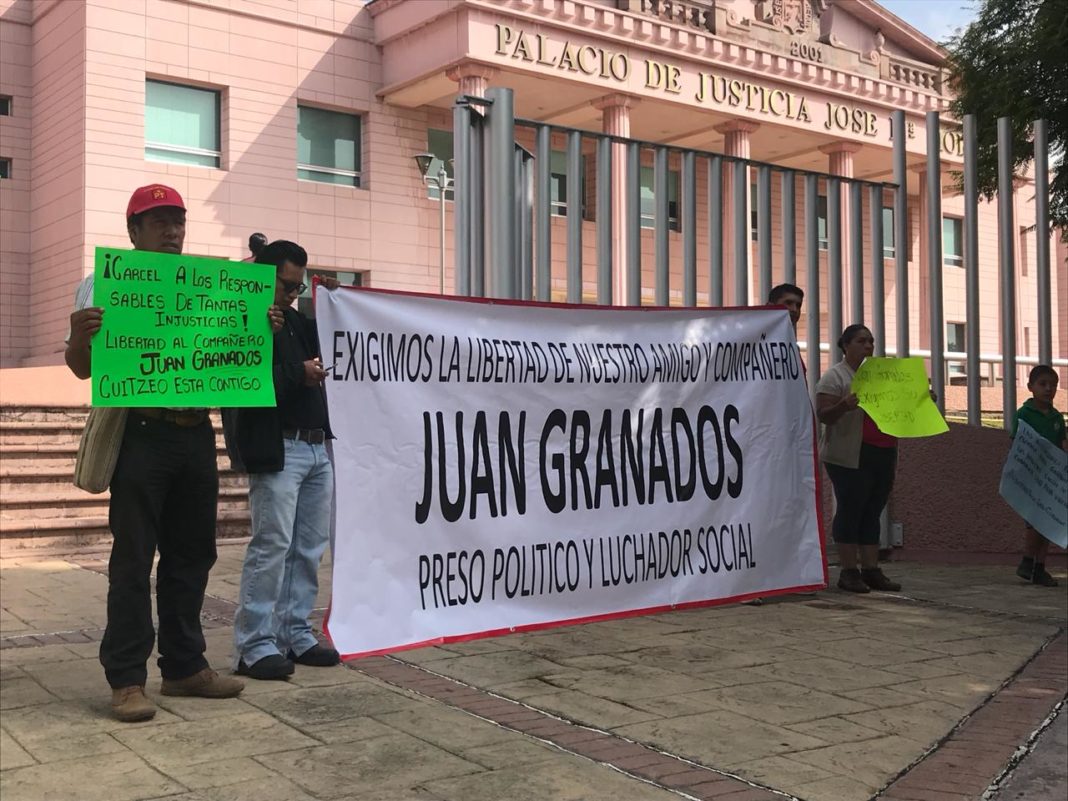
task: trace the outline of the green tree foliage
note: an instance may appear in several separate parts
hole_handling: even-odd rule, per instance
[[[968,28],[948,42],[950,81],[956,96],[949,109],[961,120],[965,114],[974,114],[977,122],[979,190],[987,199],[993,197],[997,189],[997,117],[1010,117],[1012,121],[1014,169],[1021,169],[1033,161],[1032,121],[1047,119],[1051,178],[1050,215],[1052,224],[1063,229],[1068,228],[1068,173],[1063,162],[1068,142],[1068,0],[982,0],[981,12]]]

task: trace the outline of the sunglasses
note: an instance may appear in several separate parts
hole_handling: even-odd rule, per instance
[[[306,284],[302,282],[290,282],[279,279],[279,282],[284,290],[285,294],[297,293],[298,294],[303,294],[308,288]]]

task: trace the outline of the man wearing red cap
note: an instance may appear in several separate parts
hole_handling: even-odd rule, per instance
[[[245,687],[239,679],[218,674],[208,666],[200,617],[209,571],[216,559],[215,532],[218,488],[215,436],[207,409],[131,408],[110,488],[109,524],[114,539],[109,563],[108,620],[99,655],[113,693],[112,706],[115,717],[125,722],[152,718],[157,708],[144,692],[155,635],[152,618],[150,576],[156,549],[160,554],[156,582],[162,695],[226,698],[238,695]],[[181,197],[175,189],[155,183],[135,190],[126,209],[128,234],[135,250],[182,254],[187,213]],[[93,276],[89,275],[78,288],[65,356],[66,363],[79,379],[91,377],[90,339],[101,329],[102,309],[92,306]]]

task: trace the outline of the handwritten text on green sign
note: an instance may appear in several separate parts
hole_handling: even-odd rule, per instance
[[[946,422],[930,397],[927,375],[923,361],[920,357],[899,358],[873,357],[865,360],[855,374],[852,384],[852,392],[857,395],[859,404],[885,434],[898,437],[924,437],[944,433],[949,430]]]
[[[93,304],[104,309],[102,327],[92,340],[92,403],[99,406],[147,407],[274,406],[275,400],[271,366],[273,346],[267,311],[274,299],[275,273],[273,266],[141,251],[96,248]]]

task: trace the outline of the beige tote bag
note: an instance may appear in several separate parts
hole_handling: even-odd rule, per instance
[[[73,481],[74,485],[91,493],[101,493],[109,488],[122,442],[128,412],[128,408],[112,407],[92,407],[88,416],[77,454]]]

